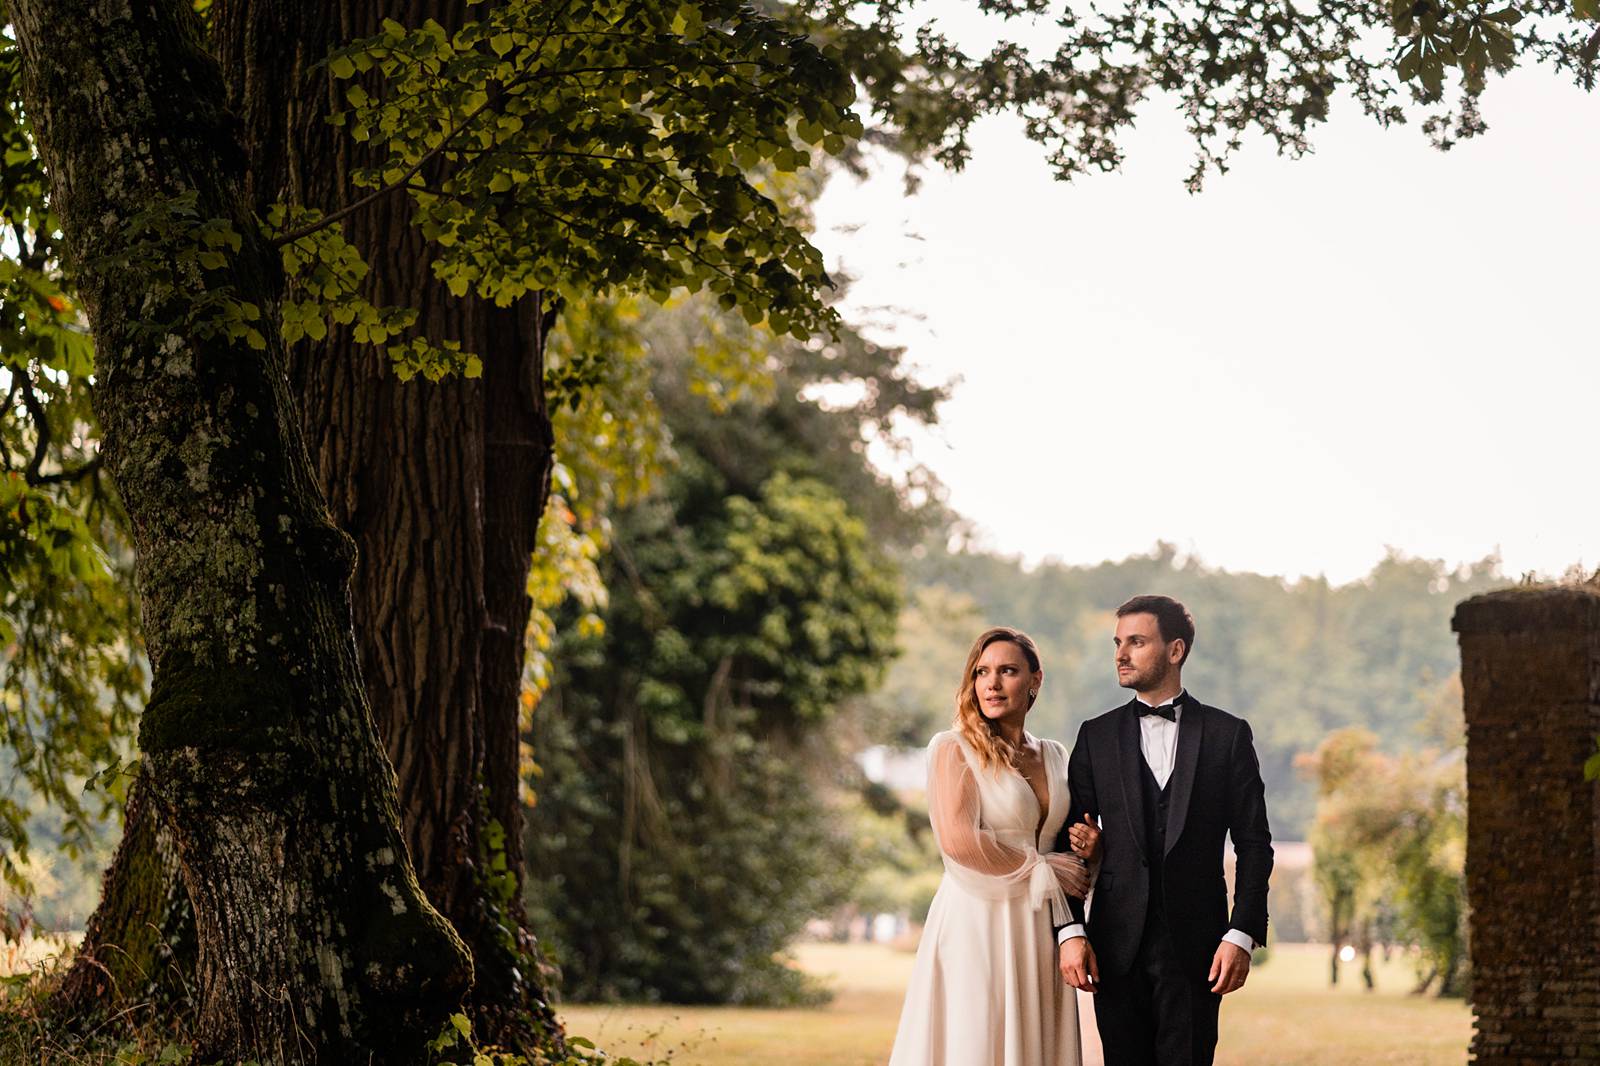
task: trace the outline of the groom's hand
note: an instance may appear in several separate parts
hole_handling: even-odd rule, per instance
[[[1097,991],[1095,984],[1099,979],[1098,965],[1093,950],[1086,937],[1071,937],[1059,945],[1059,969],[1065,981],[1074,988],[1091,994]]]
[[[1214,956],[1208,980],[1213,982],[1210,991],[1223,996],[1237,990],[1245,984],[1251,963],[1251,954],[1237,945],[1225,940],[1220,943]]]

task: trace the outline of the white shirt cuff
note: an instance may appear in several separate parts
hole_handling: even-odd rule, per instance
[[[1086,931],[1084,926],[1078,923],[1074,923],[1066,926],[1059,930],[1057,935],[1058,945],[1069,939],[1078,938],[1086,938]]]
[[[1222,939],[1226,942],[1231,943],[1249,952],[1253,952],[1257,946],[1252,937],[1245,933],[1236,929],[1230,929],[1224,934]]]

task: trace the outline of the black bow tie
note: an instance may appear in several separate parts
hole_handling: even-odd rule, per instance
[[[1153,707],[1142,704],[1139,713],[1141,717],[1148,715],[1158,716],[1175,723],[1177,719],[1176,714],[1177,708],[1181,706],[1181,700]]]

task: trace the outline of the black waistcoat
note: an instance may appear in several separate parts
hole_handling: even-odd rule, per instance
[[[1148,846],[1147,859],[1150,883],[1149,908],[1152,916],[1164,915],[1164,883],[1163,872],[1170,797],[1171,776],[1165,786],[1159,786],[1147,763],[1140,757],[1145,823],[1145,839]]]

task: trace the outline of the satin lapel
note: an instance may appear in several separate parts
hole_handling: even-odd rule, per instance
[[[1118,710],[1117,731],[1118,760],[1124,806],[1130,817],[1132,835],[1142,856],[1148,859],[1151,851],[1145,836],[1145,819],[1141,778],[1142,762],[1138,716],[1134,710],[1135,700]]]
[[[1194,784],[1206,717],[1205,708],[1193,700],[1186,700],[1182,709],[1172,776],[1165,849],[1168,854],[1183,832]]]

